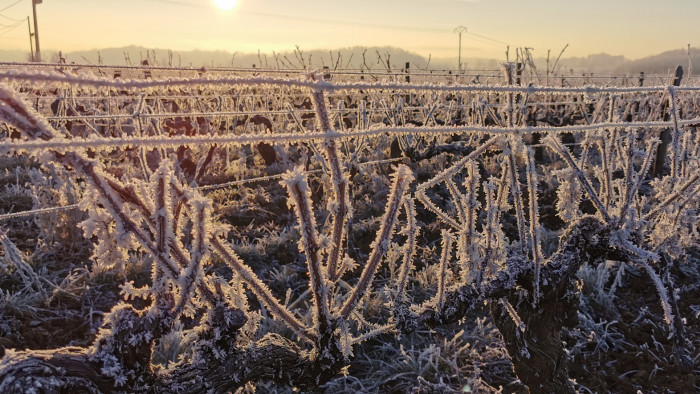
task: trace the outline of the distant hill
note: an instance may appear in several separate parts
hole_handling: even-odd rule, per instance
[[[183,67],[245,67],[286,68],[307,68],[310,62],[312,67],[319,68],[326,66],[333,68],[359,68],[363,66],[375,69],[386,69],[387,65],[392,69],[403,68],[406,62],[411,63],[411,68],[448,68],[450,63],[442,61],[429,63],[425,57],[395,47],[345,48],[337,50],[306,50],[277,53],[233,53],[225,51],[173,51],[166,49],[153,49],[135,46],[118,48],[109,48],[87,51],[80,51],[61,53],[67,63],[86,64],[137,65],[146,60],[152,65]],[[0,61],[26,62],[30,54],[20,51],[8,51],[0,50]],[[42,52],[43,61],[57,62],[59,58],[57,52]]]
[[[87,64],[137,65],[146,59],[151,65],[193,67],[219,67],[234,66],[238,67],[293,68],[311,67],[350,68],[368,67],[374,69],[402,69],[408,61],[412,69],[455,69],[457,61],[450,58],[432,59],[395,47],[353,47],[330,50],[314,50],[288,51],[280,53],[234,53],[226,51],[173,51],[165,49],[153,49],[136,46],[130,46],[119,48],[108,48],[96,50],[68,52],[62,54],[68,63]],[[644,72],[650,74],[658,73],[665,74],[681,65],[685,68],[691,63],[700,66],[700,51],[691,47],[689,60],[687,49],[671,50],[663,53],[634,60],[602,53],[581,57],[572,57],[562,58],[556,66],[559,73],[582,72],[626,74]],[[468,70],[492,70],[499,69],[503,59],[484,59],[465,56],[462,60]],[[29,60],[29,52],[0,50],[0,61],[13,62],[25,62]],[[58,52],[42,52],[44,61],[58,62]],[[539,70],[546,70],[546,59],[537,57],[534,61]],[[554,59],[550,59],[553,67]]]
[[[700,51],[694,48],[691,48],[690,53],[690,60],[689,58],[687,50],[673,50],[664,52],[658,55],[651,56],[629,62],[628,69],[633,72],[638,72],[643,71],[659,73],[665,73],[669,70],[674,70],[677,65],[682,65],[685,69],[690,63],[700,68]]]
[[[561,60],[561,67],[557,69],[563,71],[571,69],[597,73],[635,73],[644,72],[650,74],[665,74],[674,70],[679,65],[683,66],[686,70],[690,62],[700,68],[700,50],[691,47],[689,60],[688,49],[670,50],[657,55],[653,55],[635,60],[631,60],[627,59],[623,56],[614,56],[603,53],[581,57],[566,58]],[[539,66],[544,63],[544,59],[538,59],[537,64]]]

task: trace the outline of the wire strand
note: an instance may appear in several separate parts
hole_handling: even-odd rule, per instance
[[[0,8],[0,12],[2,12],[20,3],[23,0],[18,0],[13,3],[1,9]]]
[[[232,186],[238,186],[247,184],[267,181],[281,178],[286,174],[284,173],[260,177],[252,178],[216,184],[199,186],[194,188],[194,189],[205,192]],[[80,204],[71,204],[71,205],[51,207],[24,211],[0,215],[0,221],[36,215],[45,214],[78,208]],[[398,161],[402,161],[407,158],[399,158],[387,159],[364,162],[357,164],[360,166],[388,163]],[[323,172],[322,168],[314,170],[305,171],[306,174],[313,174]]]
[[[3,14],[0,14],[0,17],[16,22],[23,22],[26,20],[22,19],[17,19],[9,17]]]

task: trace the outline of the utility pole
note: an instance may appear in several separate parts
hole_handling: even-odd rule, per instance
[[[33,34],[31,30],[31,26],[29,16],[27,16],[28,29],[29,33],[30,50],[31,58],[31,62],[33,62],[35,61],[35,57],[33,45],[33,39],[32,41]]]
[[[42,0],[32,0],[33,13],[34,23],[34,27],[35,49],[36,47],[35,55],[36,53],[34,60],[37,62],[41,62],[40,46],[39,41],[38,24],[37,19],[36,4],[42,4]]]
[[[457,33],[459,37],[459,45],[458,54],[459,52],[458,59],[458,74],[461,74],[461,69],[462,61],[461,63],[462,37],[462,33],[466,33],[467,32],[467,28],[463,26],[458,26],[458,27],[454,29],[454,33]]]

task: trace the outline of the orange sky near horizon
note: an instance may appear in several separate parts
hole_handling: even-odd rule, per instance
[[[545,56],[549,49],[555,57],[568,42],[565,56],[583,56],[602,52],[634,59],[694,44],[700,34],[700,24],[695,21],[700,12],[700,1],[602,0],[575,1],[549,0],[356,0],[352,1],[284,0],[240,0],[232,10],[222,10],[211,0],[45,0],[37,6],[41,50],[88,50],[132,45],[181,51],[194,49],[251,52],[291,51],[296,44],[305,49],[335,49],[353,46],[390,46],[402,48],[426,57],[430,54],[435,58],[457,58],[458,37],[454,30],[460,24],[468,28],[462,39],[462,57],[504,59],[506,47],[531,47],[535,56]],[[30,51],[26,17],[31,15],[31,0],[0,0],[0,48]]]

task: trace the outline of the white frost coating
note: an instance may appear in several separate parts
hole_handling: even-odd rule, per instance
[[[198,306],[194,297],[194,289],[196,285],[204,285],[202,275],[203,266],[208,262],[210,249],[208,234],[216,233],[211,222],[211,201],[202,197],[195,192],[191,198],[190,196],[188,203],[191,208],[191,216],[192,228],[191,233],[192,243],[188,265],[179,277],[177,282],[180,288],[180,296],[175,305],[174,312],[176,316],[183,312],[188,302]],[[174,238],[172,242],[177,242]]]
[[[151,194],[153,197],[154,208],[152,210],[151,218],[154,224],[155,245],[161,255],[170,255],[170,250],[175,238],[173,227],[173,219],[171,215],[172,209],[172,197],[170,193],[171,173],[173,164],[166,159],[152,176],[150,180],[152,187]],[[157,304],[159,304],[158,300],[165,296],[168,290],[164,281],[163,272],[168,267],[160,267],[156,266],[154,270],[153,276],[153,285],[152,290]]]
[[[570,168],[555,171],[554,173],[559,183],[559,187],[557,189],[557,197],[556,206],[557,214],[561,219],[567,223],[570,223],[582,215],[579,208],[582,197],[582,191],[581,186],[572,169]]]
[[[407,240],[404,250],[402,263],[397,283],[398,296],[402,300],[406,298],[404,294],[408,280],[408,276],[413,266],[413,258],[416,251],[416,241],[419,231],[417,224],[415,206],[414,200],[410,197],[406,196],[403,203],[404,211],[407,218],[407,226],[405,229]]]
[[[476,285],[480,290],[483,286],[483,280],[487,275],[490,266],[496,266],[490,271],[497,272],[498,261],[505,261],[506,257],[506,242],[500,220],[500,204],[497,200],[506,193],[505,188],[506,183],[505,178],[505,170],[499,186],[497,188],[495,178],[491,178],[488,182],[484,182],[483,189],[486,195],[486,221],[480,238],[483,251],[480,266],[476,267],[478,271],[476,277]],[[498,189],[498,196],[494,195]]]
[[[620,220],[625,220],[629,208],[635,198],[642,183],[646,177],[651,165],[652,161],[655,157],[660,141],[658,138],[653,138],[647,142],[647,149],[645,159],[641,167],[639,172],[635,174],[634,179],[628,180],[628,188],[622,208],[620,210]]]
[[[597,194],[583,172],[574,161],[568,148],[562,146],[558,139],[552,136],[547,136],[545,139],[545,143],[554,151],[562,157],[572,169],[577,178],[584,188],[592,202],[606,223],[610,224],[612,220],[605,206],[601,202]]]
[[[680,175],[681,165],[680,161],[682,158],[682,146],[681,142],[682,138],[682,133],[679,122],[680,118],[679,105],[677,93],[677,87],[668,85],[667,90],[669,97],[668,99],[670,108],[671,118],[673,124],[672,129],[672,136],[670,157],[671,161],[671,175],[674,182]]]
[[[310,189],[307,182],[306,175],[300,167],[287,173],[280,182],[287,190],[289,196],[288,205],[294,209],[297,217],[299,230],[302,236],[300,248],[306,256],[310,282],[310,287],[314,302],[313,324],[312,330],[319,338],[324,331],[328,330],[331,318],[328,306],[328,288],[327,279],[323,272],[320,259],[320,246]]]
[[[57,138],[57,135],[48,123],[32,109],[16,96],[14,92],[0,84],[0,120],[7,122],[30,135],[33,138],[49,139],[50,138]]]
[[[494,145],[503,141],[501,137],[494,137],[496,138],[491,138],[480,146],[475,150],[448,168],[444,170],[429,180],[415,187],[417,191],[422,191],[439,183],[445,179],[453,177],[467,165],[469,161],[473,160],[486,151]]]
[[[523,204],[521,187],[520,186],[518,170],[516,158],[516,149],[521,152],[523,145],[521,136],[511,136],[504,152],[507,158],[510,187],[516,213],[518,230],[518,239],[520,243],[520,248],[523,255],[526,254],[527,241],[525,219]]]
[[[587,94],[606,93],[628,93],[663,92],[669,87],[665,86],[647,87],[597,87],[593,86],[579,87],[536,87],[456,85],[452,86],[433,84],[375,83],[332,83],[320,80],[302,79],[291,79],[268,77],[215,77],[209,76],[197,78],[178,78],[135,80],[110,79],[97,77],[90,75],[72,75],[56,71],[20,70],[6,70],[0,72],[0,80],[11,81],[28,81],[36,83],[54,83],[87,87],[109,87],[123,89],[145,89],[157,87],[177,87],[194,86],[198,87],[217,86],[258,86],[263,85],[290,86],[320,89],[327,91],[360,90],[409,90],[447,92],[466,92],[485,93],[508,92],[525,94],[544,93],[583,93]],[[700,91],[700,87],[683,86],[685,87],[675,87],[675,91]]]
[[[311,342],[315,342],[314,337],[300,321],[285,307],[276,299],[268,287],[259,278],[240,258],[228,244],[217,236],[210,237],[210,242],[214,251],[219,255],[246,284],[251,290],[275,316],[282,320],[299,336]]]
[[[394,324],[387,324],[374,328],[369,331],[364,333],[357,337],[350,338],[350,344],[356,344],[361,343],[368,340],[380,335],[386,334],[396,329]]]
[[[508,300],[504,298],[502,298],[498,301],[502,304],[521,333],[525,333],[527,327]]]
[[[661,303],[664,313],[664,319],[668,326],[672,335],[674,331],[673,321],[674,317],[670,304],[669,298],[669,294],[666,288],[663,284],[660,277],[658,275],[645,259],[642,258],[636,261],[643,266],[645,270],[651,278],[658,292],[660,297]]]
[[[327,203],[328,208],[332,215],[331,233],[328,245],[324,246],[327,257],[326,265],[330,287],[329,291],[333,292],[335,284],[342,274],[337,268],[341,263],[341,249],[347,236],[346,227],[348,219],[352,214],[352,206],[350,200],[349,182],[341,159],[343,154],[337,147],[337,141],[333,139],[328,139],[323,142],[325,158],[329,165],[331,174],[333,196]],[[329,104],[323,91],[317,89],[311,93],[316,115],[317,127],[324,132],[335,132],[328,111]]]
[[[478,170],[473,160],[483,153],[491,146],[501,141],[500,137],[490,139],[464,158],[427,181],[417,186],[416,191],[416,196],[423,205],[458,232],[459,236],[459,248],[460,262],[462,266],[462,276],[466,276],[470,271],[468,267],[470,263],[475,261],[472,254],[476,253],[472,247],[474,243],[474,226],[476,222],[475,212],[478,206],[477,196],[476,195],[479,181]],[[441,183],[445,183],[452,197],[454,203],[458,208],[458,221],[452,218],[435,204],[426,193],[428,189]],[[457,174],[465,168],[469,171],[465,185],[468,194],[464,197],[457,189],[452,179]]]
[[[435,299],[435,303],[438,311],[441,311],[443,308],[446,289],[446,280],[448,265],[451,255],[454,237],[452,233],[447,230],[442,230],[442,251],[439,263],[439,269],[437,289],[437,293]]]
[[[357,284],[344,304],[339,313],[342,318],[347,319],[356,308],[367,290],[373,279],[379,264],[386,250],[386,246],[394,231],[400,207],[407,189],[414,178],[409,167],[400,164],[392,176],[392,184],[388,198],[386,209],[374,242],[370,246],[372,251]]]
[[[540,239],[539,207],[538,202],[538,177],[536,171],[532,149],[527,148],[527,161],[526,174],[529,196],[528,200],[529,204],[529,225],[531,243],[530,248],[532,253],[532,257],[535,269],[534,272],[534,294],[533,301],[536,306],[540,296],[540,275],[542,260],[542,255]]]
[[[417,190],[416,195],[417,199],[429,210],[432,212],[439,218],[456,230],[460,229],[460,224],[451,217],[430,200],[430,197],[427,195],[425,190]]]
[[[460,222],[464,223],[468,222],[467,215],[465,211],[465,208],[468,204],[467,200],[463,194],[459,191],[453,180],[448,178],[444,180],[445,185],[446,185],[451,197],[457,211]]]
[[[697,120],[662,122],[617,122],[597,123],[568,127],[514,127],[516,113],[511,101],[506,108],[508,127],[461,126],[457,127],[377,127],[338,131],[333,130],[325,93],[341,88],[370,90],[391,87],[420,90],[474,92],[506,92],[511,100],[514,92],[550,92],[540,88],[505,88],[388,84],[335,84],[267,78],[209,78],[157,81],[105,81],[91,76],[27,75],[19,77],[66,87],[123,87],[152,93],[151,88],[181,85],[192,89],[263,84],[307,89],[316,95],[317,132],[271,133],[215,136],[98,138],[66,140],[49,140],[57,134],[39,115],[32,112],[7,89],[0,98],[0,117],[38,141],[5,141],[0,149],[15,150],[42,148],[46,157],[58,152],[70,152],[68,162],[87,176],[95,193],[81,204],[91,209],[89,218],[82,225],[86,234],[94,234],[102,241],[95,250],[112,260],[127,259],[131,251],[155,253],[156,269],[153,289],[134,289],[131,282],[121,290],[129,298],[149,292],[171,291],[176,301],[175,314],[204,306],[203,300],[207,291],[225,294],[226,301],[248,312],[244,284],[260,299],[263,309],[282,321],[302,338],[317,345],[322,334],[329,334],[335,344],[342,344],[344,356],[352,355],[352,344],[392,329],[392,325],[373,327],[356,310],[365,294],[370,293],[374,274],[386,251],[394,247],[392,239],[401,208],[407,214],[405,231],[398,234],[407,238],[398,284],[400,295],[405,291],[418,232],[413,201],[406,193],[412,176],[402,165],[393,177],[392,189],[376,240],[371,245],[372,253],[357,283],[338,311],[334,303],[344,298],[330,289],[336,285],[354,262],[341,252],[347,237],[343,230],[351,213],[349,185],[341,162],[357,158],[344,159],[335,144],[355,138],[414,135],[432,136],[473,133],[476,140],[489,136],[488,142],[457,164],[417,188],[416,196],[457,232],[460,243],[459,254],[472,263],[483,262],[479,273],[486,273],[485,263],[503,258],[507,247],[501,227],[501,214],[509,211],[508,192],[513,195],[521,247],[526,247],[528,237],[514,151],[522,155],[523,150],[498,143],[508,140],[496,134],[508,135],[513,146],[522,146],[521,133],[537,132],[554,133],[577,131],[602,132],[601,128],[612,127],[614,132],[602,139],[608,145],[603,154],[605,176],[625,169],[625,179],[600,180],[606,187],[601,206],[609,211],[622,205],[619,221],[623,230],[613,235],[612,247],[623,247],[647,259],[673,253],[661,235],[678,222],[683,226],[697,223],[697,184],[692,176],[698,165],[682,162],[676,167],[680,182],[652,182],[655,195],[635,196],[652,161],[653,149],[649,148],[638,175],[634,173],[634,146],[623,139],[634,132],[620,128],[631,125],[650,128],[672,126],[678,132],[680,126]],[[170,147],[220,141],[221,146],[239,146],[263,141],[275,144],[317,140],[327,175],[330,171],[334,195],[326,203],[335,236],[319,235],[305,173],[291,171],[282,182],[290,194],[289,204],[296,212],[302,237],[301,247],[309,263],[310,293],[314,299],[314,327],[308,327],[285,304],[281,304],[221,237],[222,227],[211,224],[210,203],[193,190],[176,182],[171,163],[164,163],[149,181],[121,182],[109,176],[94,162],[81,155],[86,147],[102,153],[115,147]],[[600,174],[597,168],[584,173],[587,152],[578,161],[556,141],[554,148],[571,166],[562,172],[566,179],[560,198],[574,199],[567,211],[572,222],[581,217],[577,204],[585,182]],[[540,260],[536,173],[530,152],[526,169],[530,206],[530,246],[538,270]],[[481,183],[475,161],[486,149],[503,150],[507,160],[499,183],[494,179]],[[234,283],[230,286],[203,276],[201,267],[207,259],[211,246],[234,270]],[[427,189],[444,184],[457,210],[455,219],[439,209],[427,196]],[[436,305],[441,308],[445,300],[446,268],[452,245],[451,232],[445,231]],[[129,104],[139,121],[154,121],[168,114],[155,114],[142,97]],[[672,318],[667,293],[658,275],[654,277],[669,324]],[[686,133],[675,159],[700,148]],[[398,125],[404,104],[384,105],[390,119]],[[340,261],[335,274],[327,274],[320,258],[338,253],[327,260]],[[209,340],[201,342],[218,359],[226,358],[226,351]],[[127,336],[132,346],[151,342],[150,332]],[[347,325],[352,318],[366,332],[353,340]],[[320,324],[337,316],[338,330],[321,333]],[[482,100],[479,109],[496,117],[504,114]],[[669,244],[692,243],[697,234],[683,234]],[[454,178],[467,171],[466,193],[462,193]],[[131,377],[114,368],[109,371],[121,384]],[[435,122],[441,110],[435,103],[425,121]],[[510,304],[504,304],[522,332],[525,328]],[[216,340],[225,335],[219,327],[211,333]],[[333,358],[333,351],[322,347],[318,353]],[[589,96],[606,90],[581,88]],[[651,208],[644,223],[635,219]],[[478,210],[478,197],[485,201],[485,210]],[[647,234],[643,226],[654,227],[654,234]],[[628,239],[642,242],[642,246],[633,245]],[[445,112],[454,111],[453,102]],[[186,237],[189,248],[182,245]],[[482,231],[477,232],[477,219]]]
[[[459,249],[461,269],[461,274],[463,278],[471,277],[474,278],[481,274],[477,272],[477,262],[479,258],[476,226],[480,204],[478,200],[479,185],[481,177],[480,176],[478,164],[473,161],[469,161],[465,167],[467,168],[467,176],[464,183],[466,189],[465,204],[465,219],[461,226],[459,236],[460,240]]]
[[[648,220],[663,210],[666,206],[685,194],[686,191],[691,190],[694,194],[698,192],[698,190],[694,190],[690,188],[700,179],[700,174],[696,174],[679,187],[678,191],[669,195],[665,200],[660,203],[652,210],[647,213],[643,218],[643,220]]]
[[[379,137],[387,134],[399,136],[403,135],[424,136],[473,134],[496,135],[515,135],[532,133],[555,134],[570,132],[594,131],[603,128],[621,127],[660,128],[672,127],[672,122],[621,122],[612,124],[603,123],[586,125],[555,127],[548,126],[536,127],[517,127],[513,128],[489,126],[441,126],[425,127],[375,126],[362,130],[350,130],[340,133],[334,131],[305,134],[295,133],[269,133],[233,135],[167,136],[136,136],[116,138],[97,137],[65,139],[55,138],[49,141],[40,140],[24,141],[0,141],[0,152],[27,152],[34,153],[49,150],[60,152],[72,152],[88,149],[99,151],[109,151],[116,148],[175,148],[179,146],[192,146],[212,144],[223,146],[239,146],[255,144],[262,142],[273,144],[290,144],[300,142],[308,142],[332,140],[340,141],[368,137]],[[678,121],[682,125],[700,124],[700,118]],[[487,145],[497,142],[492,139]],[[4,120],[11,122],[12,118]]]
[[[42,285],[40,278],[28,263],[24,261],[22,254],[14,243],[9,239],[7,230],[1,227],[0,228],[0,243],[4,250],[4,256],[9,266],[14,266],[15,270],[20,276],[25,286],[37,292],[43,296],[46,297],[46,292]]]

